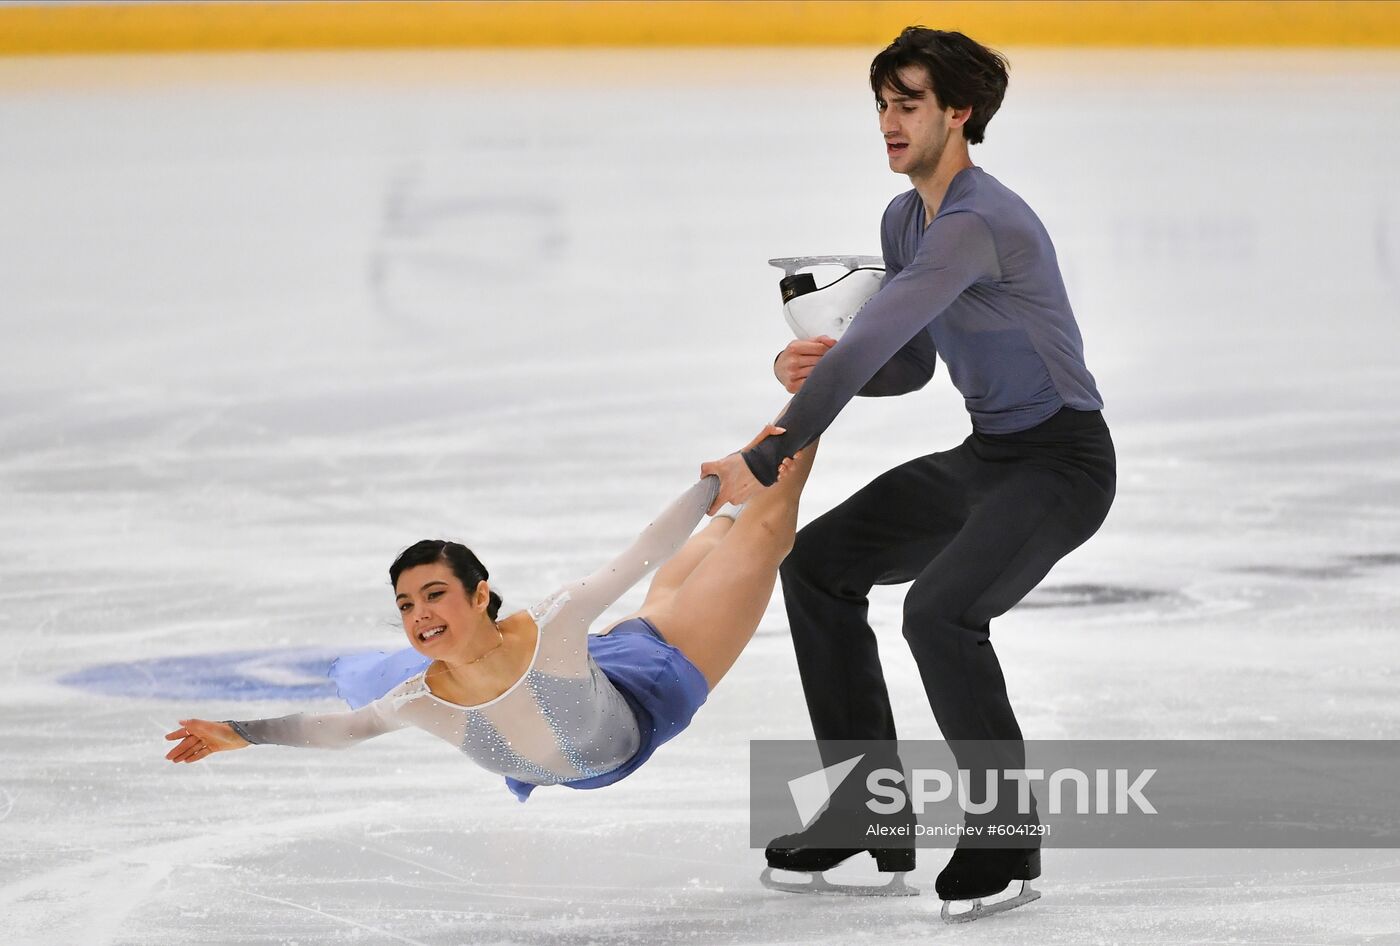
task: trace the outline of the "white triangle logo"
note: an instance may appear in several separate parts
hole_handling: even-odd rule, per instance
[[[789,781],[788,787],[804,829],[810,826],[830,798],[865,755],[863,754]]]

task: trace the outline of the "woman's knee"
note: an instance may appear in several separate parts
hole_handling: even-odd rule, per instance
[[[760,546],[764,552],[773,558],[776,565],[787,558],[794,547],[795,537],[795,516],[781,509],[767,510],[748,509],[736,524],[736,528],[745,530],[750,539]]]

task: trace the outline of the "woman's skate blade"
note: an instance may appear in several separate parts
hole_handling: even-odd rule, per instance
[[[768,889],[791,893],[854,896],[920,896],[920,890],[905,884],[905,872],[895,872],[889,881],[882,885],[868,885],[833,883],[826,879],[823,872],[809,872],[794,870],[780,870],[781,873],[805,877],[806,881],[786,881],[773,876],[777,868],[766,867],[760,877],[761,884]]]
[[[944,901],[941,910],[941,918],[946,923],[966,923],[1015,908],[1040,898],[1040,893],[1031,887],[1028,881],[1014,880],[1001,892],[987,897],[957,901]]]

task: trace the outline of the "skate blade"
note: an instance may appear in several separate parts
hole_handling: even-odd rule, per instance
[[[827,265],[832,266],[841,266],[849,270],[860,268],[885,268],[884,257],[856,255],[839,255],[805,256],[768,259],[769,265],[784,269],[786,275],[792,275],[806,267]]]
[[[920,889],[908,885],[905,881],[905,872],[896,872],[886,884],[877,886],[873,885],[836,884],[826,880],[822,872],[783,871],[787,873],[804,875],[809,879],[805,882],[786,881],[773,877],[775,868],[766,867],[759,878],[765,888],[789,893],[852,896],[876,896],[895,897],[920,895]]]
[[[1029,886],[1027,880],[1011,883],[1004,891],[989,897],[962,901],[944,901],[941,911],[941,918],[946,923],[966,923],[998,913],[1004,912],[1039,899],[1041,894]],[[1012,893],[1018,882],[1020,886],[1019,891]]]

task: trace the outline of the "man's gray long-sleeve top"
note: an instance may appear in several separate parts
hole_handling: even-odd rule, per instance
[[[936,354],[942,357],[979,433],[1002,434],[1026,430],[1046,420],[1064,406],[1086,411],[1102,409],[1102,401],[1084,360],[1082,339],[1062,281],[1053,244],[1037,216],[1018,196],[977,166],[960,171],[953,179],[935,218],[925,227],[925,209],[915,189],[897,196],[885,211],[882,223],[882,249],[888,271],[884,282],[839,341],[822,357],[777,423],[787,431],[742,454],[754,476],[766,486],[775,482],[779,463],[818,437],[852,397],[898,395],[921,388],[933,374]]]

